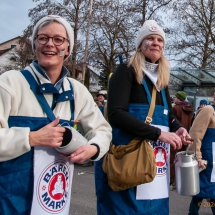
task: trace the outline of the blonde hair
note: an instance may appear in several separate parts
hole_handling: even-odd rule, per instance
[[[170,67],[169,62],[163,54],[159,60],[158,67],[158,74],[157,87],[160,89],[164,88],[168,85],[170,76]],[[143,80],[144,73],[142,69],[146,67],[145,64],[145,57],[139,49],[131,56],[128,66],[133,66],[134,70],[135,70],[137,82],[140,84],[142,83],[142,78]]]

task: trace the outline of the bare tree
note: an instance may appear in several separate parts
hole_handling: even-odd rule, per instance
[[[20,67],[23,68],[24,68],[31,63],[31,62],[35,57],[34,53],[32,51],[31,41],[27,38],[25,37],[27,36],[23,36],[23,38],[22,36],[19,42],[20,46],[20,47],[18,51],[20,58]]]
[[[134,16],[133,15],[134,24],[135,22],[137,26],[142,26],[146,19],[147,20],[154,19],[158,21],[159,19],[159,23],[163,24],[161,10],[164,11],[167,7],[173,0],[130,0],[130,8],[129,10],[133,12]]]
[[[74,29],[74,46],[72,55],[67,63],[67,65],[71,71],[71,75],[74,79],[76,77],[75,72],[78,64],[87,62],[96,65],[99,60],[99,65],[104,65],[108,72],[113,72],[117,63],[119,55],[123,55],[126,61],[127,61],[135,49],[135,43],[136,35],[138,30],[146,19],[158,18],[161,17],[160,11],[173,0],[98,0],[94,0],[92,19],[92,23],[90,32],[89,49],[88,55],[84,57],[85,44],[87,32],[87,23],[89,23],[87,19],[90,0],[31,0],[39,3],[37,6],[29,11],[29,16],[31,19],[31,23],[25,31],[25,37],[29,39],[33,27],[38,20],[44,16],[50,14],[60,15],[68,20]],[[162,24],[162,19],[159,19],[159,24]]]
[[[83,64],[82,79],[82,83],[85,83],[85,79],[86,67],[86,63],[88,55],[88,45],[90,33],[91,20],[92,16],[92,12],[93,0],[90,0],[89,11],[88,18],[87,22],[88,22],[87,26],[86,41],[85,45],[84,60]]]
[[[214,61],[215,53],[215,48],[214,50],[215,42],[214,34],[215,32],[214,28],[215,24],[215,9],[214,0],[198,0],[194,1],[190,0],[181,0],[179,1],[175,1],[171,6],[171,19],[175,21],[173,21],[173,25],[171,29],[170,40],[168,47],[167,47],[169,52],[170,60],[175,61],[176,65],[185,66],[195,68],[199,68],[214,67],[215,65]]]
[[[92,26],[91,31],[91,45],[90,52],[88,60],[92,62],[97,62],[98,60],[100,65],[104,65],[106,71],[113,72],[116,66],[118,59],[118,55],[122,55],[127,62],[135,49],[135,43],[137,32],[138,30],[146,19],[150,19],[162,16],[158,13],[172,0],[163,0],[157,1],[147,0],[134,0],[101,0],[103,1],[98,0],[94,2],[94,9]],[[163,21],[159,19],[160,23]]]
[[[129,54],[133,49],[132,42],[128,42],[129,38],[131,38],[129,35],[129,29],[130,25],[128,21],[128,14],[126,13],[127,5],[123,4],[123,1],[115,0],[110,0],[108,1],[95,1],[94,5],[93,22],[92,20],[91,35],[90,54],[89,59],[95,62],[99,61],[106,65],[107,69],[111,72],[115,69],[116,63],[118,56],[124,53]]]
[[[107,60],[112,58],[115,61],[118,55],[122,54],[126,56],[126,60],[128,60],[131,54],[135,49],[135,41],[138,29],[141,27],[145,20],[150,19],[155,19],[160,23],[158,24],[163,24],[161,9],[165,10],[166,6],[173,0],[128,0],[120,0],[122,1],[114,0],[105,0],[101,1],[95,1],[94,12],[92,35],[92,50],[93,50],[103,56],[97,57],[107,62]]]

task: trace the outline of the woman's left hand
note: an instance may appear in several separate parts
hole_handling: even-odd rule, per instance
[[[86,145],[82,146],[75,151],[69,156],[68,156],[61,154],[61,156],[62,156],[70,161],[70,162],[82,164],[85,161],[89,159],[94,156],[97,152],[98,150],[96,146],[94,145]]]
[[[183,144],[186,145],[194,143],[193,142],[190,135],[189,134],[185,128],[181,127],[175,132],[175,133],[180,137]]]

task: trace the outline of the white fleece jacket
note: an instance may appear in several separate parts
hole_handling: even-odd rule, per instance
[[[9,128],[8,123],[8,117],[11,116],[46,117],[46,116],[36,98],[31,90],[29,85],[25,78],[20,71],[11,70],[0,75],[0,162],[9,160],[19,156],[29,151],[30,150],[29,137],[30,128],[26,127],[15,127]],[[74,92],[75,105],[74,120],[81,120],[81,126],[83,129],[85,137],[88,139],[88,144],[95,143],[100,147],[100,153],[96,160],[98,160],[108,151],[112,136],[111,133],[111,128],[104,118],[89,92],[83,84],[71,78],[69,78],[72,84]],[[53,112],[56,117],[62,112],[60,119],[69,120],[71,117],[70,102],[65,102],[63,111],[61,111],[62,103],[57,104]],[[32,63],[31,66],[35,73],[42,83],[52,83],[38,72]],[[52,94],[44,94],[45,98],[51,107],[53,98]],[[65,90],[69,90],[70,86],[67,78],[64,78],[63,85]],[[34,75],[30,67],[24,69],[26,69]]]

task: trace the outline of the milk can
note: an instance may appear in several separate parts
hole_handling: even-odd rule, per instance
[[[174,160],[175,166],[175,171],[176,189],[179,195],[192,196],[198,194],[200,190],[199,173],[198,162],[195,155],[195,152],[191,151],[181,151],[176,154],[175,161]]]

